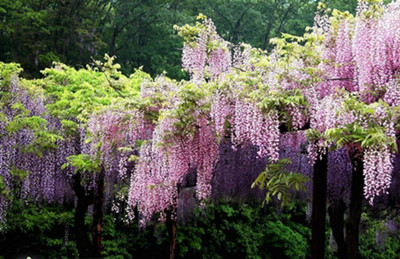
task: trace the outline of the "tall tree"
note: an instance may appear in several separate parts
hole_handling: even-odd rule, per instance
[[[96,18],[102,10],[103,1],[83,1],[79,0],[69,1],[31,1],[27,0],[7,1],[0,2],[0,18],[2,21],[2,31],[0,39],[2,47],[0,58],[5,61],[15,61],[21,64],[25,71],[25,75],[35,76],[36,77],[40,76],[40,70],[51,65],[52,61],[60,61],[77,66],[87,64],[90,60],[90,56],[96,56],[103,43],[99,33],[96,29]]]

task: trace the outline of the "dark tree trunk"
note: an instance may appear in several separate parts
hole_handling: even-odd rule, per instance
[[[334,202],[333,202],[329,208],[328,211],[330,219],[330,224],[332,229],[333,235],[337,244],[338,250],[338,251],[337,255],[339,259],[345,259],[346,257],[346,250],[344,236],[344,214],[346,209],[346,205],[342,199],[339,200]]]
[[[362,209],[363,191],[364,184],[363,169],[363,162],[360,158],[352,159],[353,168],[354,168],[352,176],[350,204],[349,215],[346,226],[346,248],[347,258],[352,259],[360,258],[358,249],[359,245],[359,227],[361,216]]]
[[[326,211],[327,184],[327,170],[328,164],[327,155],[325,154],[318,158],[314,166],[313,185],[313,193],[312,216],[312,239],[311,243],[312,257],[314,259],[324,258],[325,254],[325,233]]]
[[[170,215],[168,215],[167,223],[167,227],[169,235],[170,241],[170,259],[174,259],[175,257],[176,239],[177,227],[177,223],[176,221],[171,219]]]
[[[266,33],[265,34],[263,44],[263,49],[265,50],[267,47],[269,43],[270,38],[270,34],[272,29],[273,22],[271,20],[268,24]]]
[[[116,41],[116,39],[118,35],[118,27],[115,27],[113,33],[110,44],[109,51],[109,56],[111,57],[115,55]]]
[[[85,192],[84,188],[81,184],[81,176],[79,172],[73,176],[74,183],[73,181],[73,189],[77,197],[77,204],[74,217],[75,229],[77,246],[80,257],[89,257],[90,240],[89,239],[85,223],[85,216],[89,206],[92,202],[92,197],[88,196]]]
[[[170,259],[174,259],[175,257],[176,239],[177,225],[176,221],[172,221],[171,226],[170,233],[171,237],[170,244]]]
[[[93,214],[92,241],[92,256],[95,257],[100,257],[101,251],[101,236],[103,216],[104,206],[104,168],[102,165],[96,192],[94,198]]]

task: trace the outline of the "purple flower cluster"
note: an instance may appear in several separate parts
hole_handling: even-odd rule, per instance
[[[391,183],[391,177],[393,169],[393,163],[392,165],[393,156],[390,151],[388,147],[385,146],[380,148],[368,148],[364,150],[364,171],[363,173],[365,178],[364,195],[369,201],[370,204],[373,205],[373,201],[375,197],[381,194],[385,194],[389,188]]]
[[[214,23],[209,19],[205,18],[202,23],[202,28],[196,36],[196,40],[192,42],[185,42],[182,53],[182,67],[190,74],[192,82],[199,84],[203,82],[205,78],[209,78],[212,80],[216,80],[221,76],[229,72],[232,66],[231,53],[227,42],[222,39],[217,33]]]
[[[203,200],[211,196],[211,187],[212,173],[218,150],[217,141],[214,127],[208,123],[207,119],[199,115],[196,121],[197,129],[194,133],[184,136],[174,134],[179,130],[176,126],[177,119],[172,117],[167,116],[161,119],[155,128],[151,142],[143,144],[141,148],[139,161],[131,181],[128,202],[131,207],[137,206],[140,216],[140,221],[142,226],[152,219],[153,215],[157,214],[160,220],[166,220],[166,211],[169,211],[175,218],[178,204],[178,195],[180,187],[191,168],[195,168],[197,177],[196,191],[196,195],[199,200]]]
[[[272,161],[277,161],[279,158],[279,122],[277,114],[272,112],[265,115],[257,106],[252,103],[237,99],[235,103],[235,111],[232,120],[232,143],[235,145],[248,144],[257,146],[259,148],[258,155],[261,157],[269,156]]]

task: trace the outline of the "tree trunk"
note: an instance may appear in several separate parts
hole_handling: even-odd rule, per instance
[[[97,188],[94,199],[93,213],[93,217],[92,238],[93,238],[92,243],[92,256],[95,257],[100,257],[101,251],[101,236],[103,216],[104,206],[104,168],[102,165]]]
[[[109,52],[109,56],[111,57],[115,55],[116,41],[116,39],[118,35],[118,28],[117,25],[114,29],[110,43]]]
[[[265,34],[263,44],[263,48],[265,51],[269,43],[271,30],[272,28],[273,22],[270,21],[268,24],[266,33]]]
[[[313,192],[312,215],[312,238],[311,242],[312,258],[317,259],[324,258],[325,254],[325,233],[326,211],[327,184],[327,172],[328,162],[327,155],[325,154],[320,158],[322,159],[318,158],[314,166],[313,185]]]
[[[364,184],[363,167],[363,163],[360,158],[352,159],[353,168],[354,168],[352,176],[350,204],[349,212],[349,216],[346,227],[346,246],[347,258],[352,259],[360,258],[358,249],[359,245],[359,227],[361,216],[362,209],[363,191]]]
[[[170,259],[174,259],[175,257],[176,239],[177,226],[177,222],[175,220],[169,219],[167,221],[167,226],[170,239]]]
[[[81,184],[81,176],[79,172],[73,176],[74,181],[73,184],[73,189],[77,197],[77,205],[75,211],[74,220],[76,237],[76,241],[79,254],[80,257],[87,257],[90,255],[89,252],[90,242],[85,224],[85,217],[88,207],[91,203],[90,196],[86,195],[84,188]]]
[[[344,214],[346,209],[346,205],[342,199],[339,200],[334,202],[333,202],[329,208],[328,211],[330,219],[330,223],[332,230],[333,235],[337,244],[338,250],[338,251],[337,255],[339,259],[345,259],[346,257],[346,250],[344,236]]]

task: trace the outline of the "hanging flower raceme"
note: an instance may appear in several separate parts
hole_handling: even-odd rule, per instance
[[[232,61],[231,60],[231,55],[230,51],[226,46],[222,47],[218,47],[212,51],[208,58],[208,62],[209,66],[208,69],[211,75],[212,75],[211,79],[213,80],[217,79],[220,75],[223,75],[229,72],[231,68]]]
[[[358,82],[358,90],[366,103],[371,103],[378,100],[384,96],[391,102],[396,95],[397,89],[393,87],[393,81],[399,75],[400,61],[400,51],[399,53],[400,40],[398,36],[400,31],[400,14],[398,2],[394,2],[384,7],[376,5],[372,9],[365,5],[360,11],[356,18],[353,42],[353,49],[356,72],[356,78]]]
[[[211,186],[212,174],[214,167],[218,154],[218,146],[216,142],[215,130],[204,117],[200,117],[198,122],[199,128],[195,138],[194,139],[195,145],[197,145],[197,149],[195,149],[195,156],[193,160],[195,160],[197,168],[197,185],[196,194],[197,198],[201,201],[206,199],[210,197],[211,193]]]
[[[388,83],[389,82],[399,75],[400,69],[400,39],[399,35],[400,31],[400,12],[399,7],[400,5],[397,1],[385,7],[383,14],[379,18],[376,24],[375,34],[371,40],[372,47],[371,52],[371,56],[373,64],[373,80],[375,91],[385,91]]]
[[[46,111],[44,97],[35,84],[28,84],[23,80],[19,80],[18,75],[19,67],[14,64],[5,64],[0,62],[0,75],[1,95],[0,100],[2,104],[0,126],[0,229],[4,224],[6,210],[14,197],[20,197],[27,202],[31,201],[36,202],[43,200],[50,202],[62,202],[65,192],[70,191],[64,175],[59,175],[57,169],[59,153],[56,149],[56,145],[62,142],[62,138],[54,133],[59,123],[48,116],[42,116]]]
[[[279,157],[279,122],[277,113],[272,111],[267,114],[265,114],[255,105],[250,102],[246,102],[237,98],[235,105],[235,112],[232,121],[233,122],[232,129],[232,143],[235,145],[248,144],[258,146],[259,150],[257,154],[261,157],[269,156],[272,161],[277,161]]]
[[[224,90],[218,90],[212,95],[212,100],[210,114],[211,118],[215,124],[215,128],[217,135],[221,138],[225,136],[226,131],[226,127],[232,123],[232,117],[235,111],[233,101],[229,96],[227,90],[223,91]]]
[[[205,68],[207,57],[207,34],[204,32],[199,32],[198,38],[194,44],[196,46],[189,46],[191,45],[185,42],[182,53],[182,67],[190,73],[192,82],[200,83],[203,81]]]
[[[179,35],[183,37],[185,41],[182,53],[182,67],[190,73],[191,81],[197,84],[201,84],[205,79],[209,78],[213,80],[219,79],[223,75],[230,72],[232,64],[230,49],[227,42],[218,35],[214,24],[211,20],[202,15],[198,15],[198,20],[202,20],[202,22],[197,22],[195,27],[187,25],[175,28],[179,31]]]
[[[371,205],[373,205],[373,201],[376,196],[383,194],[387,194],[391,183],[391,176],[393,168],[393,155],[387,146],[379,147],[366,148],[364,151],[364,172],[363,172],[365,180],[364,191],[364,195]]]
[[[354,34],[353,47],[354,58],[356,66],[356,76],[358,84],[357,90],[363,95],[364,100],[368,103],[373,102],[373,97],[369,94],[369,90],[373,83],[373,62],[372,58],[373,56],[371,52],[373,39],[374,39],[376,23],[374,20],[365,18],[367,19],[358,18],[356,21]]]
[[[325,38],[325,44],[322,56],[324,61],[320,64],[320,68],[324,73],[324,78],[319,87],[320,96],[324,97],[335,93],[337,88],[338,90],[343,88],[350,92],[357,90],[355,81],[354,72],[355,74],[354,59],[352,45],[352,27],[353,25],[349,19],[345,19],[330,27],[330,31]]]
[[[140,152],[140,159],[136,167],[136,170],[131,179],[131,183],[129,192],[128,203],[131,207],[137,207],[140,215],[140,224],[142,228],[152,219],[153,215],[158,214],[160,220],[166,220],[165,210],[174,210],[174,201],[177,197],[176,186],[172,185],[171,182],[166,181],[166,177],[168,176],[168,165],[163,156],[161,156],[154,152],[151,142],[149,142],[142,144]],[[129,215],[133,220],[134,214]]]
[[[175,134],[180,129],[176,128],[177,119],[170,116],[166,116],[160,120],[154,132],[152,141],[148,143],[143,144],[141,148],[140,157],[136,170],[132,178],[129,196],[129,202],[130,206],[137,206],[141,219],[142,226],[151,220],[152,215],[159,215],[159,220],[165,220],[167,210],[175,220],[178,201],[177,201],[180,186],[191,167],[197,169],[197,196],[199,200],[207,199],[211,193],[211,182],[213,166],[217,155],[218,145],[217,147],[214,128],[208,122],[205,118],[200,116],[196,121],[197,129],[191,134],[185,136]]]
[[[395,148],[396,138],[394,121],[397,121],[397,115],[393,114],[389,106],[383,102],[373,103],[368,105],[354,97],[349,96],[343,100],[342,105],[336,104],[341,109],[337,111],[337,118],[331,121],[331,126],[325,129],[324,137],[329,143],[340,146],[345,145],[349,151],[350,159],[362,159],[364,165],[363,169],[364,181],[364,194],[371,204],[376,196],[386,193],[390,186],[393,167],[393,151]],[[340,168],[346,163],[342,162]],[[338,173],[344,170],[338,169]]]
[[[326,149],[328,146],[325,139],[322,135],[329,129],[338,127],[342,126],[345,122],[350,122],[353,118],[345,113],[339,113],[339,111],[343,110],[343,98],[338,95],[329,95],[320,100],[319,100],[311,110],[310,119],[310,128],[313,130],[308,133],[314,132],[318,136],[314,136],[309,139],[308,152],[310,159],[311,164],[314,164],[317,159],[319,155],[326,153]]]
[[[93,161],[100,159],[105,170],[105,176],[108,182],[121,182],[128,177],[128,169],[131,155],[137,154],[137,142],[150,139],[154,129],[154,125],[149,119],[145,118],[144,113],[136,109],[128,111],[124,111],[117,109],[107,109],[98,114],[93,114],[90,118],[87,124],[87,129],[89,133],[90,147],[88,151]],[[93,179],[89,182],[96,183],[94,178],[96,174],[89,173],[88,177]],[[112,192],[113,185],[110,185],[110,189],[108,193]]]
[[[374,120],[378,126],[379,126],[384,130],[383,134],[387,140],[386,142],[376,143],[373,145],[364,149],[364,170],[363,174],[365,179],[364,192],[365,197],[368,199],[370,204],[373,205],[373,201],[376,196],[387,193],[390,187],[393,168],[393,159],[394,155],[392,150],[389,148],[393,142],[395,144],[396,137],[396,133],[394,121],[398,119],[396,117],[392,117],[389,111],[390,108],[384,106],[381,104],[375,108],[375,111],[370,120]]]

